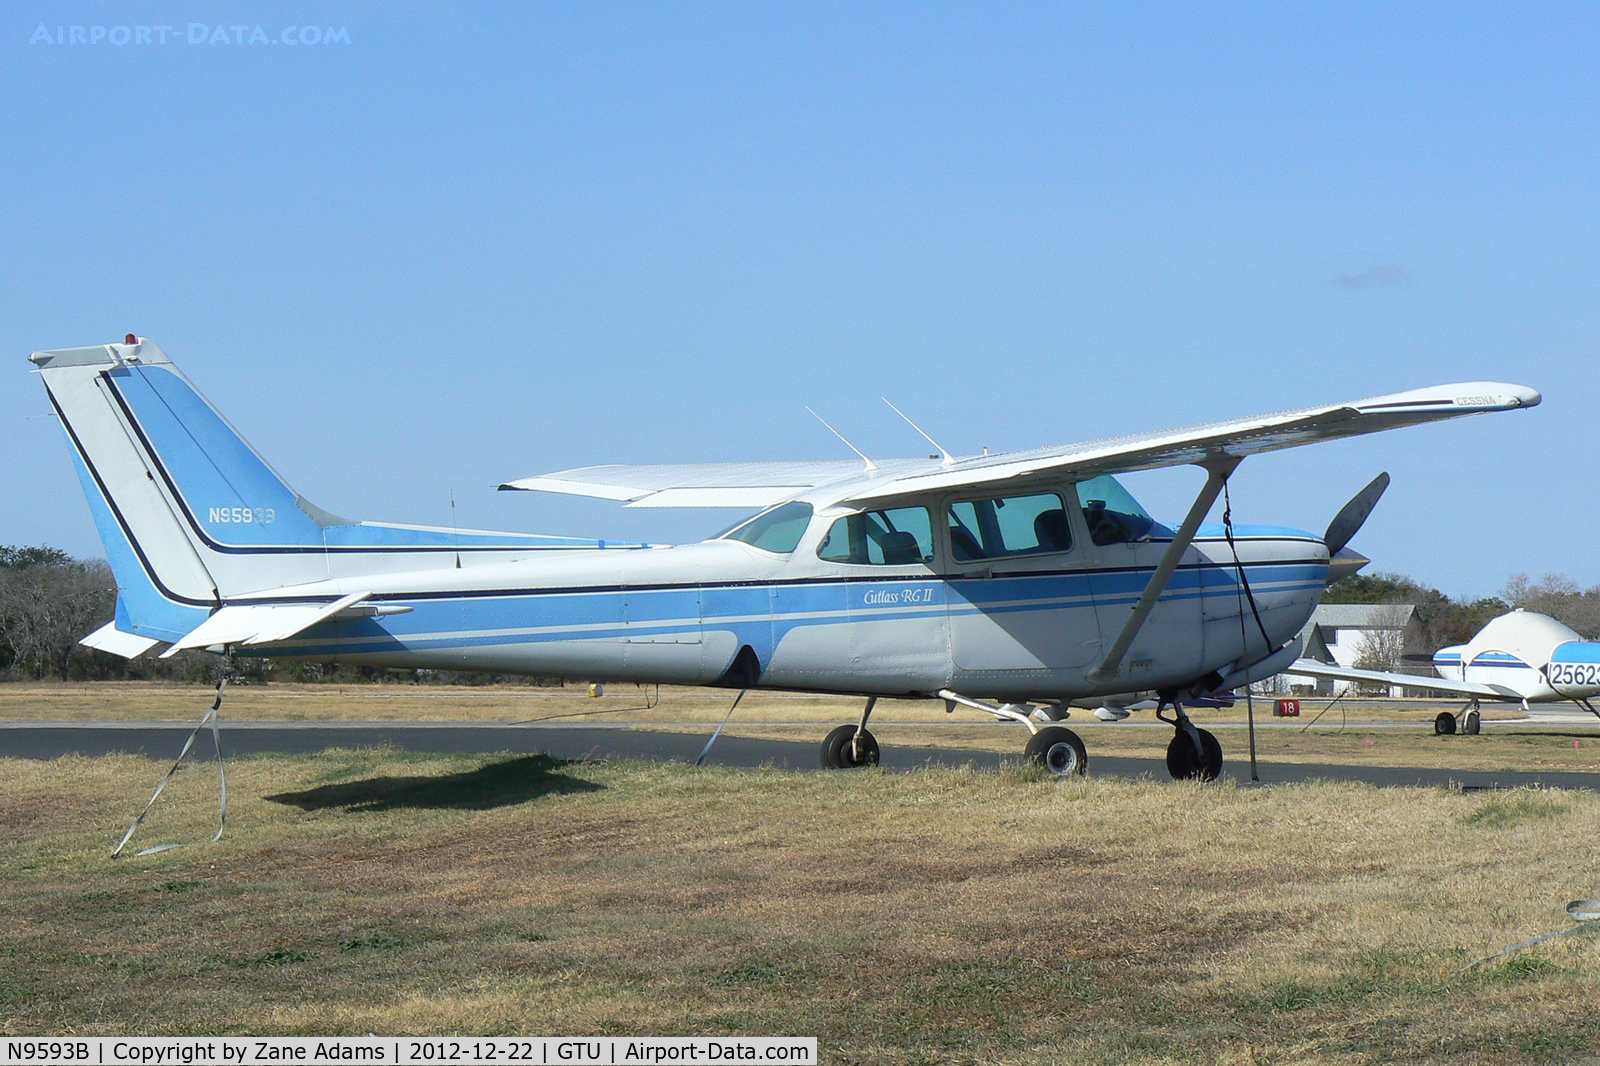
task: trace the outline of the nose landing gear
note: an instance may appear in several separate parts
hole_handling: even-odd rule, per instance
[[[1175,732],[1166,752],[1166,762],[1170,774],[1175,780],[1196,779],[1203,781],[1214,781],[1220,775],[1223,763],[1223,753],[1220,743],[1211,732],[1196,727],[1176,698],[1164,699],[1155,713],[1159,719],[1174,726]],[[1175,715],[1169,718],[1162,713],[1169,702]]]
[[[1436,716],[1434,723],[1434,733],[1441,736],[1454,735],[1459,731],[1467,735],[1478,735],[1481,730],[1481,719],[1478,700],[1474,698],[1463,711],[1459,719],[1456,715],[1449,712],[1442,712]]]

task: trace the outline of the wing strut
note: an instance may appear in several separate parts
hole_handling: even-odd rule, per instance
[[[1242,460],[1238,457],[1222,456],[1207,463],[1208,478],[1145,588],[1126,623],[1101,663],[1088,673],[1088,680],[1096,684],[1105,684],[1119,677],[1121,662],[1171,578],[1201,524],[1221,492],[1229,476]]]

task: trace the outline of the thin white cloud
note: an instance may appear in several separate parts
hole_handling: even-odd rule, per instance
[[[1328,284],[1350,292],[1401,285],[1410,282],[1410,274],[1401,266],[1375,266],[1359,273],[1336,275],[1328,280]]]

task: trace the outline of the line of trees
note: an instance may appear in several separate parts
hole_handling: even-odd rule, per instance
[[[55,548],[0,546],[0,668],[8,675],[34,678],[88,676],[109,665],[95,660],[110,658],[78,645],[78,640],[111,619],[115,607],[116,583],[106,562],[74,560]]]
[[[1488,621],[1517,607],[1549,615],[1578,632],[1586,640],[1600,640],[1600,585],[1584,589],[1564,574],[1547,574],[1535,581],[1523,573],[1513,574],[1497,596],[1458,601],[1407,576],[1382,572],[1369,575],[1356,574],[1329,587],[1323,598],[1323,603],[1414,604],[1422,635],[1423,651],[1430,653],[1438,648],[1467,642]]]

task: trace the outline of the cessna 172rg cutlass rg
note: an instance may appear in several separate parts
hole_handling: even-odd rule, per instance
[[[669,548],[353,521],[319,509],[291,490],[151,343],[130,335],[125,343],[40,352],[32,356],[66,432],[120,592],[115,619],[84,642],[126,656],[194,647],[405,668],[472,669],[628,681],[806,690],[866,697],[861,721],[834,731],[823,748],[828,765],[875,764],[879,747],[866,726],[879,697],[935,697],[1028,727],[1028,755],[1059,774],[1084,771],[1083,742],[1067,727],[1035,725],[1032,705],[1155,689],[1175,729],[1167,760],[1175,777],[1216,777],[1222,749],[1184,713],[1185,700],[1279,673],[1300,654],[1296,638],[1330,579],[1365,562],[1345,548],[1388,481],[1382,476],[1343,508],[1323,536],[1274,526],[1201,527],[1238,463],[1251,454],[1477,413],[1532,407],[1541,397],[1530,387],[1484,382],[1434,387],[1350,403],[1026,452],[911,460],[586,468],[518,481],[506,486],[605,497],[637,506],[748,507],[762,512],[712,541]],[[1207,481],[1176,531],[1151,520],[1112,475],[1185,463],[1203,468]]]

